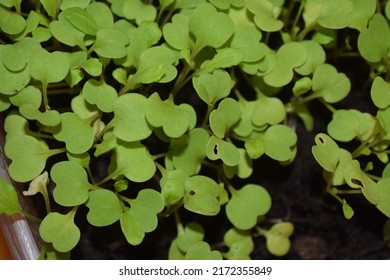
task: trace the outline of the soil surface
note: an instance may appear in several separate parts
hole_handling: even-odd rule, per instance
[[[254,259],[294,259],[309,260],[334,259],[338,260],[347,259],[390,259],[390,243],[383,240],[383,226],[387,218],[373,206],[360,196],[348,196],[348,203],[354,208],[355,214],[349,221],[343,216],[341,204],[329,195],[324,193],[325,183],[322,177],[322,170],[312,157],[311,148],[314,142],[314,136],[319,132],[326,132],[326,125],[331,117],[330,113],[319,104],[314,102],[310,109],[323,117],[315,120],[315,128],[310,132],[305,130],[300,121],[296,121],[296,130],[298,137],[298,152],[296,158],[290,166],[282,166],[276,162],[264,157],[255,162],[253,175],[251,181],[267,188],[271,195],[273,203],[272,208],[267,217],[271,220],[280,220],[289,221],[294,224],[295,229],[291,239],[292,243],[290,252],[285,256],[281,258],[274,257],[266,250],[264,237],[259,236],[254,238],[255,248],[251,256]],[[175,238],[176,234],[174,218],[160,218],[159,226],[154,232],[147,234],[141,246],[132,246],[127,244],[117,224],[107,228],[89,228],[83,222],[79,221],[83,233],[81,241],[73,253],[72,258],[77,259],[167,259],[170,242]],[[355,108],[363,111],[375,113],[367,88],[360,76],[366,76],[367,68],[353,60],[351,64],[344,60],[345,69],[338,70],[347,74],[353,83],[352,92],[348,98],[339,104],[336,108]],[[231,227],[223,212],[215,217],[204,217],[184,211],[181,216],[184,224],[190,221],[196,221],[203,225],[206,231],[205,240],[215,248],[223,250],[220,246],[224,233]]]

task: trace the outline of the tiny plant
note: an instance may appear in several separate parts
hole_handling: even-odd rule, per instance
[[[83,234],[74,219],[85,208],[87,222],[96,227],[106,227],[118,222],[128,243],[135,246],[142,243],[146,234],[153,232],[161,219],[174,219],[178,234],[172,241],[166,256],[172,259],[250,259],[254,248],[254,237],[262,235],[264,247],[274,256],[283,257],[289,252],[294,226],[287,220],[279,219],[276,223],[266,217],[273,203],[267,187],[253,180],[255,160],[265,157],[285,165],[293,163],[296,155],[298,138],[294,123],[297,117],[309,131],[313,129],[315,119],[309,105],[314,101],[322,103],[333,115],[325,132],[314,138],[313,156],[323,168],[328,192],[340,201],[346,218],[350,218],[354,212],[342,195],[349,193],[360,193],[390,218],[390,168],[388,164],[390,121],[389,49],[390,45],[390,1],[358,0],[164,0],[157,1],[121,0],[96,1],[89,0],[0,0],[0,108],[5,118],[6,143],[3,150],[10,162],[8,171],[13,181],[27,184],[23,195],[31,196],[39,193],[44,197],[46,216],[35,217],[21,209],[17,194],[9,183],[0,179],[0,214],[21,213],[39,223],[39,234],[43,241],[42,258],[68,256]],[[376,116],[353,109],[338,109],[334,107],[350,93],[350,79],[332,63],[334,56],[355,54],[348,37],[343,37],[345,29],[358,32],[357,51],[371,67],[371,97],[378,110]],[[231,226],[220,239],[223,246],[207,242],[208,229],[199,222],[182,219],[189,212],[208,217],[226,216]],[[371,174],[378,171],[377,162],[369,162],[363,167],[360,158],[375,155],[384,168],[381,174]],[[357,148],[350,152],[336,142],[358,142]]]

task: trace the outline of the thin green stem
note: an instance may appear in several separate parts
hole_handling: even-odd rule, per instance
[[[30,220],[39,224],[42,222],[42,219],[39,218],[23,210],[22,209],[20,213]]]
[[[191,66],[187,63],[186,62],[183,69],[176,80],[171,92],[171,93],[174,97],[185,84],[187,82],[186,77],[187,79],[187,76],[191,70]]]
[[[178,234],[179,235],[184,233],[184,228],[182,224],[177,210],[173,212],[177,228]]]
[[[46,112],[48,110],[50,110],[48,99],[47,90],[48,84],[46,82],[42,82],[42,89],[43,101]]]
[[[306,1],[302,0],[300,3],[300,6],[298,11],[294,19],[294,21],[292,25],[290,34],[291,38],[295,38],[296,35],[295,30],[297,26],[299,20],[302,14],[304,8],[305,2]],[[294,0],[293,2],[295,2]]]
[[[314,21],[312,22],[307,26],[295,37],[296,41],[302,41],[308,34],[310,32],[317,26],[317,21]]]

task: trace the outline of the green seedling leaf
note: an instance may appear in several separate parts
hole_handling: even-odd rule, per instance
[[[207,60],[201,65],[200,72],[211,72],[216,69],[223,68],[227,68],[240,64],[243,60],[243,54],[241,51],[233,49],[234,48],[225,48],[223,49],[218,51],[216,55],[210,60]]]
[[[265,149],[263,141],[255,138],[256,139],[249,139],[245,141],[245,148],[249,158],[253,159],[257,159],[261,157],[265,152]]]
[[[90,224],[96,226],[101,227],[110,225],[118,221],[123,213],[123,210],[119,199],[115,193],[109,190],[105,189],[97,189],[89,192],[89,198],[85,205],[90,209],[87,215],[87,219]]]
[[[268,73],[264,77],[265,83],[273,87],[281,87],[286,85],[292,80],[294,72],[293,73],[294,68],[300,67],[307,61],[308,55],[306,48],[302,43],[295,42],[291,42],[285,44],[280,47],[276,54],[276,64],[274,68]]]
[[[153,129],[146,119],[145,112],[148,99],[144,96],[140,94],[134,93],[131,93],[120,96],[113,104],[115,126],[113,131],[116,137],[122,140],[130,142],[142,140],[148,138],[151,134]]]
[[[87,152],[80,154],[74,154],[67,152],[67,156],[68,160],[77,164],[87,169],[89,166],[91,159],[89,153]]]
[[[231,194],[232,196],[226,206],[226,214],[230,222],[237,228],[241,230],[247,230],[253,228],[257,223],[258,217],[266,214],[270,210],[271,206],[271,198],[267,190],[261,186],[253,184],[247,184],[239,190],[232,191]]]
[[[80,67],[86,71],[89,75],[94,76],[96,77],[101,75],[102,71],[102,64],[98,59],[94,58],[89,58],[91,59],[86,60]]]
[[[2,61],[0,63],[0,93],[7,95],[12,95],[18,92],[22,89],[28,84],[30,80],[30,76],[29,72],[28,67],[24,67],[22,70],[16,71],[11,71],[5,67],[3,60],[4,55],[3,52],[6,46],[0,45],[0,57]]]
[[[377,119],[378,119],[380,124],[383,129],[383,130],[387,132],[387,135],[390,131],[390,107],[387,107],[383,109],[379,109],[377,115]]]
[[[272,254],[276,256],[283,256],[287,254],[291,247],[291,243],[289,237],[293,234],[294,228],[293,224],[288,222],[282,222],[272,226],[270,229],[264,232],[264,235],[266,239],[266,246],[268,251]]]
[[[59,82],[65,79],[70,69],[70,59],[68,54],[63,52],[57,51],[50,53],[44,49],[41,49],[34,54],[30,59],[29,65],[30,71],[30,75],[35,79],[40,81],[44,84],[53,83]]]
[[[250,231],[243,231],[236,228],[232,228],[225,233],[224,238],[224,243],[229,247],[229,251],[222,255],[229,260],[250,260],[250,255],[254,249],[254,243]]]
[[[82,119],[86,119],[90,117],[95,114],[96,114],[97,110],[96,106],[94,106],[86,101],[84,97],[80,94],[76,96],[71,100],[71,105],[72,111]]]
[[[127,52],[126,50],[126,46],[129,42],[127,36],[119,30],[112,28],[105,28],[99,30],[96,34],[96,39],[95,44],[90,48],[93,50],[100,56],[107,58],[121,58],[125,56]]]
[[[44,145],[35,138],[31,136],[25,135],[15,135],[14,137],[8,138],[4,148],[6,156],[12,161],[10,165],[8,170],[10,175],[12,179],[18,182],[28,182],[36,177],[41,174],[46,164],[47,158],[54,154],[53,151],[50,151],[47,146]]]
[[[382,77],[378,76],[374,79],[371,89],[371,97],[376,107],[383,109],[389,106],[390,104],[390,83],[386,82]]]
[[[50,32],[49,28],[44,27],[40,26],[37,27],[37,28],[32,31],[32,38],[38,42],[40,43],[48,41],[52,36],[51,32]]]
[[[54,110],[47,110],[44,112],[42,112],[33,105],[26,103],[27,104],[23,104],[19,107],[19,111],[21,115],[30,120],[36,120],[40,123],[46,126],[54,126],[58,125],[61,121],[60,113],[58,111]]]
[[[278,10],[279,6],[275,5],[274,1],[266,0],[262,0],[258,1],[254,0],[247,0],[246,3],[248,10],[254,14],[254,20],[257,26],[262,30],[266,32],[273,32],[281,30],[283,26],[283,22],[277,19],[279,15]]]
[[[124,17],[130,20],[135,20],[136,24],[139,25],[143,22],[146,21],[154,21],[155,18],[157,13],[156,9],[153,5],[145,4],[142,1],[138,0],[128,0],[123,3],[123,13]]]
[[[42,100],[42,96],[41,91],[37,88],[33,86],[28,86],[24,88],[21,91],[16,94],[12,96],[10,96],[10,100],[12,104],[18,107],[22,106],[24,104],[29,104],[35,108],[39,108],[41,106]]]
[[[122,192],[128,189],[129,182],[128,181],[128,180],[121,178],[122,179],[117,179],[114,184],[115,191],[118,192],[116,193]]]
[[[353,11],[354,5],[351,0],[330,0],[326,1],[318,0],[309,0],[305,2],[305,7],[303,17],[306,26],[314,24],[318,22],[320,26],[331,29],[340,29],[348,26],[351,22],[350,15]]]
[[[42,239],[46,242],[51,243],[56,250],[60,252],[67,252],[71,250],[76,246],[80,239],[81,234],[79,229],[74,222],[75,210],[71,210],[68,214],[63,214],[56,212],[51,212],[45,217],[40,225],[39,229],[39,233]]]
[[[312,146],[312,153],[317,162],[327,171],[334,172],[340,159],[340,149],[334,140],[326,134],[321,133],[316,135],[315,140],[316,145]]]
[[[231,6],[237,7],[241,7],[244,6],[245,2],[244,0],[210,0],[210,2],[218,8],[224,10],[228,9]]]
[[[216,160],[220,159],[228,166],[237,166],[240,160],[240,156],[238,148],[231,143],[224,140],[220,138],[213,136],[211,136],[208,141],[206,147],[206,153],[207,157],[211,160]]]
[[[346,184],[345,177],[346,171],[345,173],[345,168],[347,168],[353,159],[352,154],[348,151],[344,149],[340,148],[340,156],[339,161],[337,164],[336,170],[332,173],[328,173],[328,176],[333,176],[331,177],[332,185],[335,186],[340,186]]]
[[[55,39],[64,44],[72,47],[77,46],[86,51],[86,49],[84,41],[85,33],[84,33],[76,28],[66,19],[62,13],[59,16],[58,20],[50,22],[49,28],[51,33]]]
[[[214,216],[218,214],[220,210],[220,197],[222,193],[223,189],[223,185],[217,183],[213,180],[208,177],[202,175],[198,175],[189,178],[186,182],[185,190],[184,203],[184,207],[189,211],[203,215],[208,216]]]
[[[71,24],[77,29],[86,34],[91,35],[96,35],[98,28],[94,18],[86,11],[82,8],[78,7],[70,7],[70,8],[63,10],[62,14],[67,21]]]
[[[102,112],[108,113],[113,111],[113,104],[117,98],[117,94],[116,89],[109,85],[102,79],[98,81],[97,80],[89,79],[84,85],[82,92],[83,96],[87,102],[97,106]]]
[[[4,123],[4,130],[6,133],[6,141],[11,138],[15,136],[26,135],[31,135],[32,133],[29,129],[28,125],[29,127],[28,121],[17,113],[11,113],[6,116]]]
[[[163,30],[162,29],[164,38],[169,45],[178,50],[188,49],[192,49],[195,43],[193,39],[191,38],[188,24],[190,18],[182,12],[177,14],[172,17],[171,22],[164,25]]]
[[[320,44],[314,41],[304,41],[300,43],[306,48],[307,54],[307,59],[304,64],[296,68],[295,69],[296,72],[302,75],[308,75],[313,73],[317,68],[319,66],[325,63],[326,57],[325,51],[324,50]]]
[[[29,57],[28,53],[26,53],[28,45],[29,44],[24,44],[25,40],[22,40],[22,41],[12,44],[3,45],[1,51],[0,56],[1,54],[0,58],[4,66],[9,70],[13,72],[15,72],[23,70],[27,65]]]
[[[348,27],[356,29],[361,32],[367,28],[368,21],[371,19],[375,12],[376,8],[376,1],[374,0],[354,0],[353,3],[353,9],[349,16],[351,20],[351,21]]]
[[[163,176],[160,181],[161,191],[162,197],[163,195],[165,205],[169,207],[169,206],[174,205],[180,201],[184,197],[185,191],[185,183],[189,178],[188,173],[181,169],[172,170],[163,172]]]
[[[240,157],[238,165],[234,166],[230,166],[224,165],[223,167],[225,175],[229,178],[231,178],[235,175],[242,179],[247,178],[252,174],[253,170],[253,166],[251,158],[248,155],[245,149],[238,148],[239,153]]]
[[[52,179],[56,186],[53,192],[53,197],[57,203],[63,206],[75,206],[80,205],[84,203],[88,200],[89,194],[89,190],[94,187],[89,183],[87,173],[83,167],[76,163],[71,161],[63,161],[55,164],[52,168],[50,173]]]
[[[243,56],[241,61],[248,62],[255,62],[261,60],[265,56],[265,52],[260,42],[262,35],[260,31],[254,26],[243,25],[241,26],[236,26],[233,36],[230,43],[231,48],[240,52]]]
[[[202,160],[206,157],[206,146],[208,142],[210,137],[207,131],[202,128],[195,128],[189,132],[188,136],[186,139],[185,144],[178,147],[175,147],[168,153],[172,155],[173,161],[174,166],[178,169],[183,169],[187,174],[192,175],[197,174],[201,168],[201,164]]]
[[[131,214],[130,209],[128,209],[121,215],[120,219],[120,223],[121,229],[128,243],[134,246],[139,245],[143,240],[145,236],[145,233],[143,229],[141,224],[137,221],[135,217]]]
[[[351,88],[351,83],[347,76],[343,73],[338,73],[337,69],[333,66],[329,64],[321,64],[315,71],[312,78],[313,86],[312,88],[316,95],[323,98],[326,102],[331,103],[337,102],[341,100],[347,96]]]
[[[344,217],[347,219],[351,219],[353,217],[354,213],[354,211],[352,207],[347,203],[345,199],[343,199],[342,209],[343,211]]]
[[[269,127],[264,134],[261,139],[263,142],[265,150],[265,154],[270,157],[274,159],[282,162],[290,160],[294,155],[294,147],[297,142],[297,136],[293,130],[289,127],[284,125],[274,125]]]
[[[370,139],[376,131],[377,121],[371,114],[367,113],[363,113],[357,110],[351,109],[349,110],[339,110],[334,113],[332,121],[328,125],[328,133],[336,140],[347,142],[351,140],[356,137],[361,140],[366,141]]]
[[[176,240],[177,245],[178,249],[184,253],[187,253],[190,248],[199,242],[202,241],[205,235],[202,226],[197,223],[193,222],[191,222],[186,225],[183,232],[179,232],[179,234]]]
[[[193,85],[199,97],[206,103],[210,106],[214,106],[217,101],[228,96],[231,90],[231,85],[232,83],[230,75],[224,70],[216,70],[211,73],[203,73],[199,76],[192,79]]]
[[[155,174],[156,168],[153,160],[150,155],[145,146],[138,142],[128,142],[118,141],[118,142],[114,150],[114,153],[111,160],[113,165],[114,163],[116,167],[114,174],[117,175],[124,175],[128,179],[134,182],[144,182],[148,180]]]
[[[58,12],[60,8],[60,1],[44,0],[40,0],[41,3],[48,15],[53,18],[56,18]]]
[[[376,13],[370,20],[368,24],[368,28],[361,32],[358,38],[358,48],[360,53],[363,58],[370,62],[375,63],[379,62],[383,59],[387,58],[390,45],[390,28],[386,19],[382,14]]]
[[[25,18],[26,23],[25,27],[22,32],[15,34],[11,34],[10,36],[13,40],[18,41],[23,39],[26,38],[27,34],[28,34],[34,31],[37,27],[39,23],[40,19],[40,17],[38,13],[34,11],[30,11],[26,19]]]
[[[26,27],[26,22],[25,18],[16,12],[0,7],[0,27],[3,32],[8,34],[11,35],[15,35],[21,33]]]
[[[312,87],[312,82],[311,78],[307,77],[304,77],[296,81],[292,90],[295,96],[300,96],[308,92]]]
[[[267,124],[271,125],[275,125],[281,122],[285,119],[286,115],[286,110],[281,100],[275,97],[268,97],[262,93],[258,94],[258,98],[254,104],[254,108],[253,108],[251,116],[251,120],[253,124],[259,127],[263,126]]]
[[[390,179],[388,178],[383,178],[385,179],[381,179],[377,184],[377,187],[379,191],[379,201],[377,205],[376,206],[380,211],[388,217],[390,217],[390,202],[389,204],[390,198]]]
[[[151,232],[157,228],[158,220],[156,215],[162,211],[164,207],[164,203],[162,195],[158,192],[152,189],[142,189],[138,194],[136,198],[131,200],[130,205],[129,215],[132,215],[136,221],[140,224],[144,232],[147,233]]]
[[[226,133],[228,132],[235,123],[237,123],[240,118],[240,114],[241,114],[238,102],[231,98],[225,98],[219,103],[218,108],[212,111],[209,118],[210,126],[211,129],[216,136],[220,138],[224,138]]]
[[[78,7],[84,9],[90,4],[91,0],[62,0],[60,5],[60,9],[63,10],[65,10],[72,7]]]
[[[11,215],[22,212],[21,211],[21,207],[19,203],[17,193],[13,185],[12,185],[2,177],[0,177],[0,214]]]
[[[110,28],[114,27],[114,19],[113,14],[111,10],[107,4],[99,2],[95,2],[90,4],[86,7],[86,11],[91,15],[95,22],[97,29]]]
[[[200,241],[191,247],[188,251],[186,255],[186,260],[222,260],[222,256],[220,252],[216,250],[211,250],[210,245],[204,241]]]
[[[76,154],[80,154],[85,152],[89,150],[92,146],[94,142],[94,133],[92,128],[90,124],[90,120],[86,119],[81,119],[79,116],[72,112],[66,112],[61,114],[61,123],[53,128],[53,135],[57,140],[65,142],[67,150],[72,153]]]
[[[184,103],[180,105],[175,105],[172,98],[169,98],[163,101],[161,99],[158,93],[153,93],[148,99],[145,109],[145,113],[147,121],[154,127],[161,127],[166,135],[172,138],[177,138],[181,136],[188,130],[194,128],[196,121],[196,114],[194,110],[191,105]]]
[[[203,48],[207,46],[214,48],[218,48],[222,46],[233,34],[234,30],[234,26],[232,20],[224,13],[218,12],[214,6],[208,3],[205,3],[198,6],[195,10],[190,18],[189,23],[189,29],[191,33],[195,36],[196,40],[196,50],[199,51]]]
[[[155,46],[157,47],[152,47],[142,52],[139,58],[139,63],[136,74],[131,78],[135,84],[148,84],[153,82],[166,83],[172,81],[177,75],[177,69],[173,65],[177,59],[176,54],[172,50],[167,47],[163,46]]]

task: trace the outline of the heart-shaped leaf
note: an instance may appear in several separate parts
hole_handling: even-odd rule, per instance
[[[72,153],[76,154],[80,154],[85,152],[89,150],[92,146],[94,141],[94,133],[92,128],[90,124],[90,120],[86,119],[81,119],[79,116],[72,112],[66,112],[61,114],[61,123],[57,126],[53,128],[53,135],[57,140],[65,142],[67,150]]]
[[[213,180],[208,177],[202,175],[198,175],[189,178],[186,182],[184,201],[184,206],[187,210],[207,216],[213,216],[218,214],[220,210],[220,201],[219,199],[221,195],[224,187],[220,184],[218,184]]]
[[[263,94],[258,94],[258,98],[254,104],[251,116],[251,120],[253,124],[259,127],[268,124],[275,125],[281,122],[285,119],[286,115],[286,110],[283,103],[279,98],[275,97],[268,97]]]
[[[211,160],[216,160],[220,159],[224,162],[223,163],[229,166],[235,166],[239,163],[240,157],[239,153],[238,148],[231,143],[224,140],[220,138],[213,136],[211,136],[208,141],[207,144],[206,149],[206,153],[207,157]]]
[[[337,144],[332,138],[325,134],[321,133],[316,135],[315,140],[316,145],[312,147],[312,153],[317,162],[326,170],[330,172],[334,172],[340,159],[340,149]]]
[[[145,233],[142,227],[142,226],[135,217],[131,214],[130,209],[128,209],[128,210],[124,212],[120,218],[120,223],[121,229],[128,243],[135,246],[141,244],[145,236]]]
[[[148,99],[144,96],[140,94],[135,93],[131,93],[120,96],[114,103],[113,108],[115,117],[114,118],[115,125],[113,130],[115,135],[120,139],[129,142],[142,140],[148,138],[151,134],[153,129],[146,119],[145,112],[146,106]]]
[[[236,228],[232,228],[225,233],[224,238],[224,243],[229,247],[229,251],[223,254],[224,257],[230,260],[250,260],[250,255],[254,248],[254,243],[250,231],[243,231]]]
[[[242,52],[238,50],[231,48],[225,48],[220,50],[219,50],[215,56],[210,60],[206,60],[206,61],[202,63],[201,67],[198,73],[211,72],[215,70],[215,69],[224,68],[229,68],[236,65],[240,64],[243,60],[244,56]]]
[[[263,215],[267,213],[270,209],[271,205],[271,198],[267,190],[261,186],[253,184],[248,184],[243,187],[239,190],[236,190],[231,193],[232,196],[226,206],[226,214],[230,222],[236,227],[241,230],[247,230],[253,228],[257,223],[258,217]]]
[[[132,20],[134,19],[138,26],[139,25],[145,21],[154,21],[155,18],[157,13],[156,8],[152,5],[143,3],[142,1],[138,0],[127,0],[129,1],[124,1],[123,6],[123,16],[128,19]]]
[[[119,220],[123,212],[123,210],[119,199],[115,193],[109,190],[105,189],[97,189],[89,192],[89,199],[85,204],[89,209],[87,216],[88,222],[93,225],[98,227],[107,226],[112,224]]]
[[[65,18],[63,14],[61,13],[58,18],[58,20],[52,21],[49,26],[50,32],[53,36],[56,39],[60,42],[71,47],[78,46],[82,49],[86,51],[84,40],[85,33],[79,30],[75,27],[67,20]]]
[[[114,164],[116,168],[114,172],[116,176],[117,175],[124,175],[128,179],[135,182],[144,182],[148,180],[155,174],[156,168],[155,164],[153,160],[147,150],[145,146],[138,142],[128,142],[118,141],[117,145],[115,146],[114,153],[111,159],[111,164]]]
[[[97,106],[102,112],[108,113],[113,111],[113,106],[114,102],[117,98],[117,94],[116,90],[102,79],[98,81],[97,80],[89,79],[84,85],[82,92],[84,98],[90,103]]]
[[[36,177],[41,174],[46,164],[46,160],[54,153],[49,150],[47,146],[44,145],[35,138],[31,136],[25,135],[15,135],[14,137],[7,139],[4,149],[5,149],[5,155],[12,161],[10,165],[8,170],[10,175],[12,179],[18,182],[28,182]]]
[[[209,121],[211,129],[216,136],[220,138],[224,138],[226,134],[230,129],[240,118],[240,114],[241,114],[238,102],[231,98],[224,98],[220,103],[217,109],[213,110],[210,114]]]
[[[181,136],[188,130],[194,128],[196,121],[196,114],[194,110],[191,105],[184,103],[180,105],[174,105],[172,97],[162,101],[158,93],[153,93],[148,99],[145,110],[146,119],[152,126],[157,127],[162,127],[165,134],[170,137],[177,138]]]
[[[214,6],[208,3],[205,3],[198,6],[193,13],[190,18],[189,23],[189,29],[191,33],[195,36],[196,40],[196,49],[199,50],[207,46],[218,48],[222,46],[233,34],[234,30],[234,26],[232,20],[224,13],[218,12]]]
[[[274,68],[268,73],[264,77],[264,81],[269,85],[275,87],[281,87],[286,85],[292,80],[294,72],[293,73],[294,68],[302,66],[308,58],[308,54],[306,49],[303,44],[296,42],[291,42],[283,45],[279,48],[276,54],[276,64]]]
[[[283,256],[287,254],[291,247],[291,243],[289,237],[293,234],[294,228],[293,224],[288,222],[282,222],[272,226],[271,228],[264,233],[264,235],[266,238],[266,246],[268,251],[272,254],[276,256]]]
[[[136,198],[131,200],[129,213],[136,219],[141,226],[144,232],[147,233],[151,232],[156,229],[158,223],[157,214],[162,211],[164,207],[164,203],[162,195],[158,192],[152,189],[142,189],[138,194]]]
[[[44,112],[39,111],[38,109],[31,104],[27,103],[20,105],[19,110],[20,114],[26,118],[27,119],[32,120],[36,120],[40,123],[46,126],[54,126],[58,125],[61,121],[60,113],[58,111],[54,110],[47,110]]]
[[[59,82],[63,80],[67,75],[70,69],[70,59],[68,54],[63,52],[57,51],[50,53],[44,49],[39,49],[41,50],[35,52],[34,56],[31,56],[29,64],[30,70],[30,75],[35,79],[40,81],[44,84]]]
[[[312,88],[316,95],[322,97],[325,101],[329,103],[333,103],[337,102],[341,100],[347,96],[351,88],[351,83],[347,76],[343,73],[338,73],[337,69],[333,66],[329,64],[322,64],[314,72],[312,81],[314,86]]]
[[[163,35],[166,42],[174,48],[179,50],[188,49],[193,49],[194,42],[190,35],[189,27],[188,25],[189,21],[189,17],[184,12],[180,12],[180,13],[173,15],[171,21],[163,26]]]
[[[305,48],[307,52],[307,59],[304,63],[304,64],[296,68],[295,69],[296,72],[302,75],[308,75],[314,72],[318,66],[324,64],[326,59],[326,55],[324,50],[320,44],[315,41],[302,41],[301,43]]]
[[[176,240],[178,248],[184,253],[188,252],[189,249],[194,245],[203,240],[205,233],[204,235],[204,230],[200,224],[193,222],[192,223],[188,223],[185,227],[183,232],[180,232]]]
[[[1,214],[10,215],[21,212],[21,206],[20,206],[18,198],[17,193],[13,185],[12,185],[2,177],[0,177],[0,212]]]
[[[354,28],[361,32],[367,28],[368,21],[371,19],[375,12],[376,8],[376,1],[374,0],[354,0],[353,3],[353,9],[350,15],[349,16],[351,20],[350,24],[349,25],[350,28]]]
[[[200,241],[191,247],[188,251],[186,255],[186,260],[222,260],[222,256],[220,252],[216,250],[211,250],[210,245],[204,241]]]
[[[294,149],[295,144],[296,146],[297,140],[297,136],[295,132],[289,127],[284,125],[273,125],[266,130],[261,140],[263,141],[265,152],[268,156],[276,160],[284,162],[289,160],[293,158],[295,154]]]
[[[10,100],[12,104],[18,107],[20,107],[24,104],[29,104],[38,109],[41,105],[42,101],[42,95],[40,90],[34,86],[27,86],[20,91],[15,95],[10,96]]]
[[[269,32],[274,32],[280,30],[283,26],[283,22],[277,19],[278,15],[277,11],[278,7],[276,5],[275,1],[265,0],[247,0],[246,3],[248,10],[252,12],[255,15],[254,20],[257,26],[262,30]]]
[[[76,246],[80,239],[80,232],[79,228],[75,225],[74,220],[75,210],[71,210],[68,214],[61,214],[57,212],[51,212],[45,217],[40,225],[39,229],[39,233],[42,239],[46,242],[52,243],[55,249],[60,252],[67,252],[71,250]]]
[[[53,196],[56,202],[64,206],[75,206],[80,205],[87,201],[89,194],[89,190],[94,187],[88,182],[88,176],[84,168],[78,164],[74,162],[70,161],[63,161],[55,164],[52,168],[50,173],[52,179],[56,186],[53,192]]]
[[[62,14],[67,21],[71,24],[77,29],[86,34],[91,35],[96,35],[98,28],[94,18],[86,11],[82,8],[78,7],[69,7],[62,12]]]
[[[265,56],[265,51],[260,43],[262,35],[260,31],[254,26],[244,25],[236,26],[233,36],[230,43],[231,48],[239,51],[243,56],[241,61],[248,62],[253,62],[258,61]]]
[[[172,155],[174,166],[178,169],[182,169],[191,176],[198,173],[201,167],[201,162],[206,156],[206,146],[208,142],[210,136],[207,131],[202,128],[195,128],[189,132],[185,140],[184,144],[173,148],[169,153],[169,155]]]
[[[222,70],[216,70],[212,73],[203,73],[199,76],[192,79],[193,85],[199,97],[206,103],[210,106],[212,106],[219,100],[228,96],[230,92],[231,88],[231,80],[230,76],[226,71]]]
[[[240,148],[238,149],[240,157],[238,165],[234,166],[231,166],[223,165],[223,169],[225,174],[228,178],[232,178],[235,175],[242,179],[247,178],[252,174],[253,170],[253,166],[251,158],[248,155],[245,149]]]
[[[370,20],[368,24],[368,28],[361,32],[358,38],[358,48],[360,53],[363,58],[370,62],[375,63],[379,62],[383,59],[387,57],[390,44],[390,28],[386,19],[382,14],[376,13]]]
[[[90,51],[93,50],[100,56],[107,58],[123,58],[126,54],[126,46],[128,43],[128,39],[126,35],[120,31],[114,28],[105,28],[97,31],[96,38],[95,44],[91,47]]]

